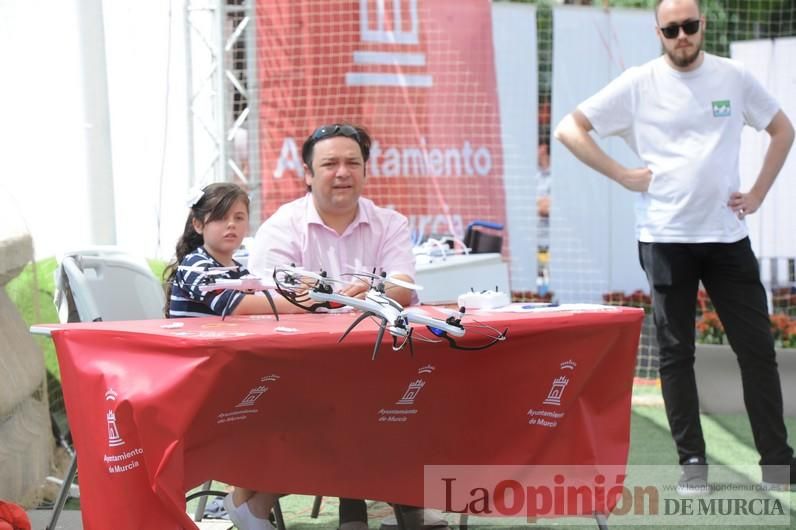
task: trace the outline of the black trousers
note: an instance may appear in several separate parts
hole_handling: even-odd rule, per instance
[[[367,522],[368,520],[366,501],[360,499],[340,498],[339,501],[339,520],[341,525],[348,522]]]
[[[700,280],[706,289],[723,325],[730,344],[737,357],[741,372],[744,399],[761,465],[790,464],[794,452],[787,442],[787,434],[783,419],[782,394],[764,288],[760,281],[758,264],[747,237],[735,243],[639,243],[639,259],[650,284],[654,319],[660,351],[660,373],[663,396],[669,424],[681,464],[693,456],[705,457],[705,444],[700,422],[698,395],[694,372],[696,299]]]

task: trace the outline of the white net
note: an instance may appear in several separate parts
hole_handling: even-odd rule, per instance
[[[393,206],[409,217],[418,241],[430,235],[451,234],[461,237],[466,226],[475,219],[504,223],[503,256],[510,261],[511,286],[515,300],[592,301],[644,305],[648,289],[637,263],[632,227],[623,221],[633,202],[621,191],[581,180],[577,190],[569,190],[557,145],[550,139],[551,125],[576,104],[586,75],[602,75],[605,83],[626,68],[660,52],[652,26],[655,0],[578,2],[579,8],[556,2],[517,2],[401,0],[265,0],[252,2],[229,0],[240,11],[231,14],[227,28],[233,33],[248,12],[254,16],[245,30],[252,34],[227,49],[232,75],[243,90],[230,90],[228,123],[246,114],[243,157],[249,184],[260,210],[256,225],[279,205],[304,193],[300,155],[301,143],[316,126],[343,120],[365,125],[376,139],[365,193],[379,204]],[[796,4],[787,0],[702,1],[708,23],[705,50],[729,57],[731,42],[796,36]],[[794,256],[778,256],[762,264],[776,297],[773,310],[793,314]],[[640,343],[638,376],[657,377],[655,344],[648,317]],[[611,210],[613,224],[601,233],[597,222],[585,227],[564,211],[568,201],[571,208]],[[558,58],[562,42],[578,42],[603,60]],[[583,26],[561,26],[555,20],[576,9],[589,10],[590,21]],[[542,216],[536,198],[552,197],[549,217]],[[552,172],[542,172],[546,151],[550,153]],[[491,18],[492,29],[482,23]],[[240,178],[232,169],[229,178]]]

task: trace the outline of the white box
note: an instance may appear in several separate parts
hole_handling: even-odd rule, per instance
[[[472,290],[495,290],[509,292],[509,280],[508,265],[502,259],[500,253],[481,253],[465,255],[450,255],[443,258],[435,257],[431,263],[417,264],[415,282],[425,288],[417,292],[422,304],[453,304],[457,303],[458,296]]]

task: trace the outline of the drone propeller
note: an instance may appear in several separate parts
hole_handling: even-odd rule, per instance
[[[380,274],[376,274],[374,269],[374,272],[368,272],[364,271],[352,273],[348,273],[342,274],[348,276],[363,277],[371,279],[371,285],[373,285],[373,280],[378,280],[384,283],[388,283],[411,290],[423,290],[423,286],[392,276],[388,276],[385,271]]]
[[[223,275],[230,271],[234,271],[239,270],[240,266],[221,266],[217,267],[205,266],[199,266],[179,265],[178,268],[180,270],[204,273],[210,275]]]
[[[324,278],[321,275],[321,274],[310,271],[301,267],[289,266],[291,267],[283,267],[283,270],[295,276],[300,277],[304,277],[320,281]]]
[[[245,292],[254,291],[263,291],[275,288],[276,284],[268,279],[252,275],[247,275],[237,279],[223,278],[212,280],[207,284],[199,287],[200,291],[204,292],[229,289],[233,290],[237,290]]]
[[[334,278],[329,277],[326,272],[322,270],[318,273],[304,269],[303,267],[297,267],[293,265],[276,268],[275,272],[281,272],[299,281],[303,278],[308,278],[325,284],[328,283],[342,283],[341,281]]]
[[[199,290],[204,293],[208,292],[221,290],[225,291],[230,290],[240,291],[246,293],[252,293],[256,291],[263,292],[277,321],[279,321],[279,315],[273,298],[268,290],[276,287],[276,285],[267,281],[267,280],[254,275],[247,275],[237,279],[223,278],[217,280],[210,278],[207,284],[199,286]],[[221,314],[223,320],[224,320],[232,302],[236,298],[233,296],[229,296]]]
[[[385,283],[390,283],[396,286],[411,290],[417,291],[425,289],[420,285],[406,281],[395,277],[389,276],[384,279]]]
[[[341,281],[326,276],[326,272],[316,273],[307,271],[301,268],[292,265],[288,267],[279,267],[274,269],[273,276],[276,290],[290,303],[303,310],[311,312],[339,309],[345,305],[335,301],[327,300],[316,301],[311,297],[316,294],[323,295],[330,295],[334,293],[331,284]]]

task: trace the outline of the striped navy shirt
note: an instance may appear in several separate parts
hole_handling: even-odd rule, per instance
[[[231,290],[224,290],[201,292],[199,287],[208,284],[210,280],[223,278],[230,279],[237,279],[250,273],[236,261],[234,262],[239,268],[235,270],[226,271],[222,274],[211,274],[201,269],[212,269],[224,266],[213,258],[203,247],[199,247],[193,252],[185,256],[178,267],[171,290],[169,306],[169,317],[173,318],[190,317],[199,317],[211,315],[221,315],[227,305],[226,314],[231,314],[246,294],[239,291]]]

